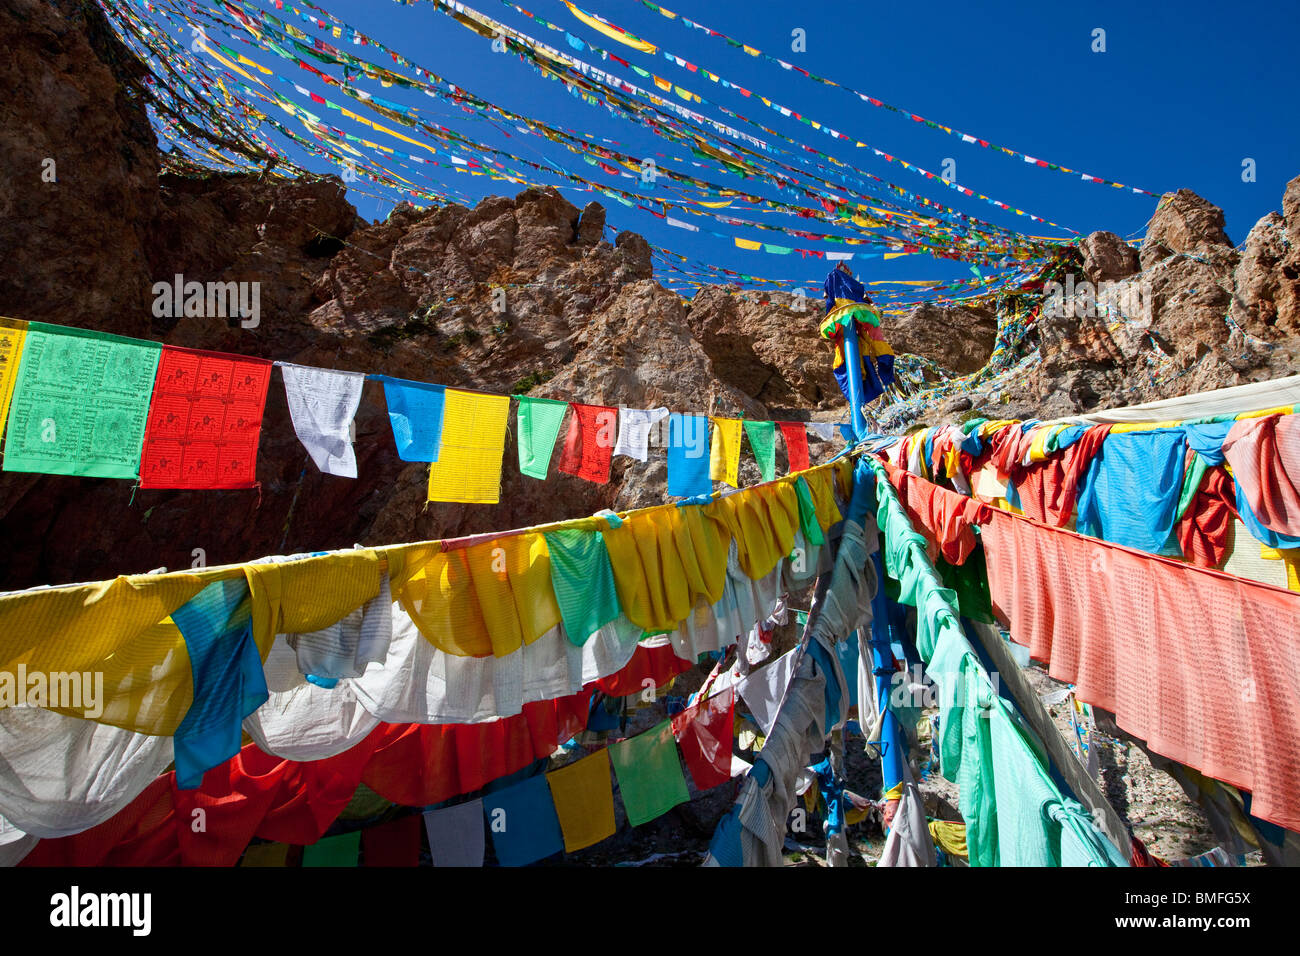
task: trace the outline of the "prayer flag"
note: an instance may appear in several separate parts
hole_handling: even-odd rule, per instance
[[[697,702],[672,718],[672,727],[688,770],[697,789],[703,791],[727,782],[731,777],[732,744],[734,733],[734,688],[729,688],[706,700]]]
[[[495,504],[499,501],[501,470],[509,408],[509,397],[447,389],[446,395],[441,449],[438,461],[429,465],[428,500],[434,501]]]
[[[145,433],[141,458],[141,487],[193,489],[249,488],[256,485],[256,459],[272,362],[213,352],[163,346]]]
[[[745,434],[749,441],[752,452],[759,466],[763,482],[773,481],[775,477],[775,439],[776,423],[768,421],[752,421],[744,420],[743,425]]]
[[[567,636],[571,643],[580,647],[601,627],[618,617],[621,609],[612,568],[603,534],[573,528],[544,533],[550,557],[550,578]]]
[[[709,494],[712,490],[708,469],[709,461],[705,451],[708,434],[707,418],[703,416],[685,415],[674,413],[669,418],[668,495],[690,497]]]
[[[661,407],[652,409],[637,409],[619,408],[619,431],[613,454],[631,457],[642,462],[648,461],[650,429],[669,415],[668,408]]]
[[[482,800],[475,799],[469,802],[426,812],[423,816],[434,867],[482,867],[485,849],[485,837]]]
[[[721,480],[734,487],[738,487],[738,473],[742,428],[741,419],[711,418],[714,426],[710,455],[710,464],[709,477],[713,480]]]
[[[521,474],[542,480],[546,479],[555,443],[568,406],[568,402],[517,395],[518,406],[517,413],[519,466]]]
[[[13,392],[3,467],[7,471],[134,479],[139,477],[140,453],[161,345],[88,330],[70,329],[34,322],[28,326]]]
[[[589,481],[604,484],[608,482],[612,452],[616,437],[617,409],[609,407],[574,403],[571,407],[570,424],[561,458],[557,466],[559,471],[577,476]]]
[[[613,794],[610,776],[610,763],[607,749],[603,749],[546,775],[564,840],[565,852],[572,853],[602,841],[616,832]]]
[[[421,816],[409,815],[362,831],[362,847],[365,867],[417,867],[419,863]]]
[[[361,835],[361,830],[322,839],[303,848],[303,867],[356,867]]]
[[[484,795],[482,801],[498,862],[503,866],[526,866],[564,850],[564,842],[550,789],[544,775],[538,775],[513,786]]]
[[[805,470],[810,466],[807,438],[804,424],[799,422],[781,422],[779,425],[786,444],[790,473]]]
[[[399,457],[402,461],[419,462],[433,462],[438,460],[444,412],[445,390],[443,386],[381,376],[377,376],[383,383],[389,417]]]
[[[17,373],[28,324],[21,320],[16,320],[0,317],[0,436],[3,434]]]
[[[675,806],[690,799],[678,757],[671,721],[665,721],[650,730],[611,746],[608,752],[615,769],[624,806],[632,826],[638,826],[656,818]]]
[[[364,374],[288,364],[282,364],[281,368],[291,417],[296,434],[321,472],[351,478],[357,478],[357,465],[351,437],[352,422],[359,403],[365,378]]]

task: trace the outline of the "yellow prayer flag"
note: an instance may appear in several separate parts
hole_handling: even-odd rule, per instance
[[[734,240],[736,246],[743,249],[752,250],[759,250],[763,246],[761,242],[746,240],[737,237]]]
[[[27,322],[0,317],[0,437],[3,434],[26,333]]]
[[[641,52],[653,55],[657,52],[657,47],[649,43],[617,29],[605,21],[584,13],[566,0],[564,0],[566,6],[577,19],[611,39]]]
[[[509,407],[509,397],[446,389],[439,461],[430,464],[427,500],[469,503],[498,503],[500,494],[500,481]]]
[[[602,841],[616,832],[613,797],[608,750],[602,750],[546,775],[564,839],[566,853],[572,853]]]
[[[722,480],[733,487],[738,487],[738,473],[742,431],[742,419],[710,418],[714,425],[714,429],[710,453],[710,480]]]

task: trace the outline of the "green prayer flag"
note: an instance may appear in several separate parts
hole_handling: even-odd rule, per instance
[[[688,801],[689,797],[670,721],[665,721],[650,730],[609,747],[610,758],[614,766],[624,807],[632,826],[638,826],[656,818],[675,806]]]
[[[801,529],[807,543],[811,546],[819,546],[825,543],[824,533],[820,526],[811,493],[804,477],[800,476],[795,483],[795,487],[799,508]]]
[[[311,845],[303,846],[302,867],[357,867],[358,861],[361,831],[357,830],[350,833],[324,838]]]
[[[542,480],[546,479],[553,451],[568,404],[567,402],[524,396],[516,396],[518,402],[517,415],[519,465],[522,474]]]
[[[745,420],[742,425],[755,459],[759,466],[763,482],[773,481],[775,477],[775,441],[776,423],[771,421],[753,421]]]
[[[618,617],[621,611],[611,564],[603,536],[598,532],[575,529],[564,529],[544,533],[550,557],[552,585],[569,641],[578,646],[584,645],[590,636],[603,626]]]
[[[5,471],[132,479],[138,479],[142,443],[162,345],[109,334],[32,322],[29,326],[12,398],[3,466]]]

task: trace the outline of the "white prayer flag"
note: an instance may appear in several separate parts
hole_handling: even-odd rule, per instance
[[[357,478],[357,465],[351,438],[351,425],[358,407],[365,378],[363,373],[347,372],[281,363],[287,399],[295,432],[317,466],[324,473],[353,478]]]

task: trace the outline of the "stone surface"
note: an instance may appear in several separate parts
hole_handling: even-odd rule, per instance
[[[912,353],[928,358],[954,374],[962,375],[977,371],[987,363],[995,342],[997,327],[997,316],[991,309],[972,306],[958,306],[927,303],[918,306],[900,320],[887,320],[882,324],[884,337],[896,353]]]
[[[1086,236],[1080,244],[1080,251],[1083,257],[1083,272],[1088,281],[1095,283],[1123,279],[1138,272],[1140,268],[1138,253],[1119,236],[1111,232],[1099,231]]]

